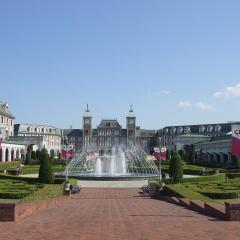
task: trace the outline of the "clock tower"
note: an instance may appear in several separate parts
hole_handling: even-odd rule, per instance
[[[135,145],[136,143],[136,117],[132,107],[132,104],[129,111],[129,112],[126,118],[127,137],[127,146],[130,147]]]
[[[87,147],[91,145],[92,141],[92,116],[88,108],[88,104],[87,103],[87,108],[83,116],[83,147]]]

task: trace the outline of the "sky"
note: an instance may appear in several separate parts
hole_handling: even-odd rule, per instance
[[[16,118],[15,123],[49,124],[61,128],[82,128],[82,116],[88,103],[93,117],[94,128],[104,118],[117,118],[124,128],[126,116],[132,103],[137,119],[137,125],[147,129],[158,129],[168,125],[194,124],[239,121],[240,79],[240,0],[234,0],[102,0],[34,0],[0,0],[0,99],[8,102],[11,109]]]

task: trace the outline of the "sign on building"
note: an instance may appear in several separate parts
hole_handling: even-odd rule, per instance
[[[240,157],[240,125],[233,124],[232,127],[232,155],[234,155],[236,157]]]

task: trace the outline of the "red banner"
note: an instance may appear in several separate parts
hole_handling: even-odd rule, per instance
[[[154,148],[154,155],[156,159],[166,160],[166,152],[167,154],[166,149],[165,147],[162,147],[161,150],[158,148]]]

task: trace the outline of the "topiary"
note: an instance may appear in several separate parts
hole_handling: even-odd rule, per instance
[[[40,156],[40,164],[39,175],[39,179],[38,177],[39,182],[43,183],[47,183],[47,184],[55,182],[54,181],[54,175],[51,161],[50,160],[48,153],[46,149],[42,149]]]
[[[183,177],[183,165],[181,157],[178,154],[174,153],[171,158],[170,160],[169,169],[169,173],[172,183],[178,183],[182,181]]]
[[[26,165],[30,165],[32,162],[31,158],[31,154],[28,152],[26,155],[25,163]]]

